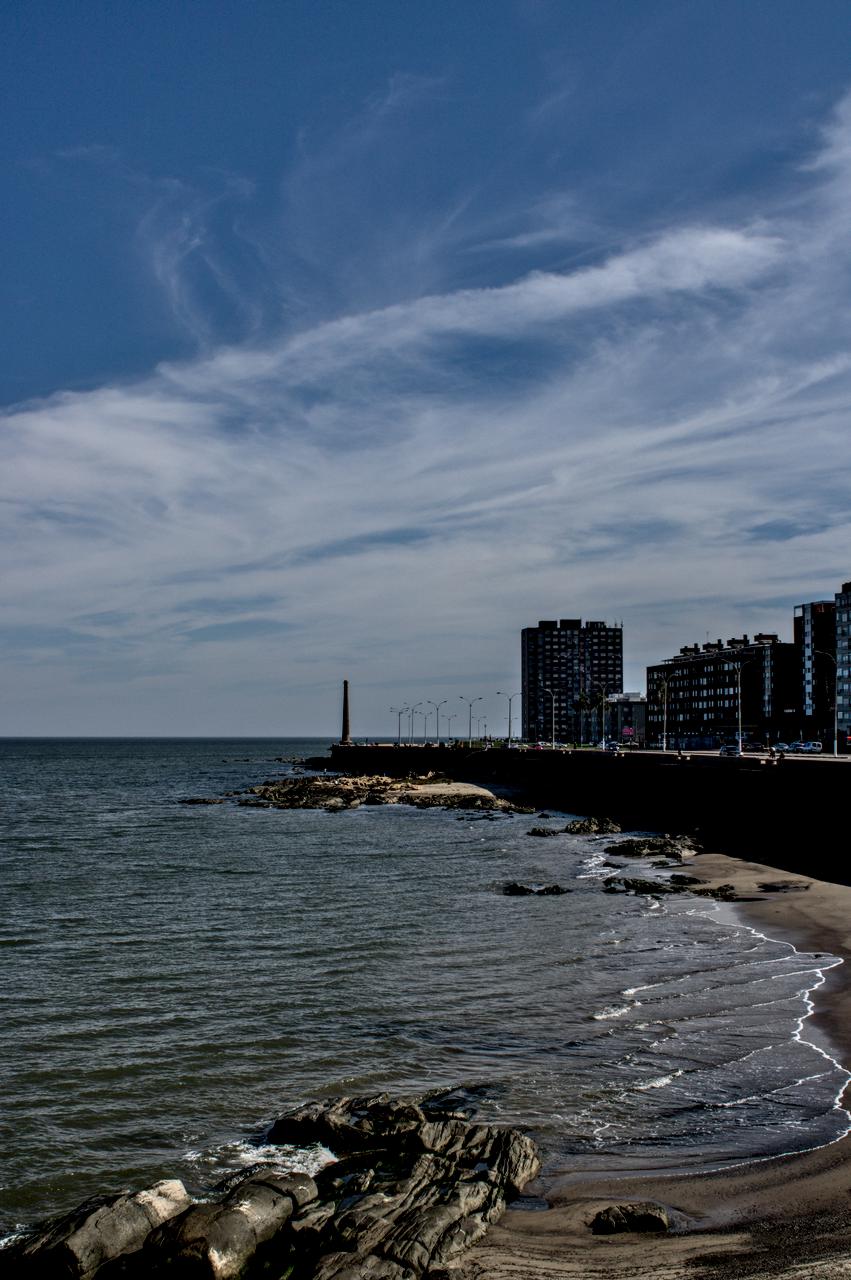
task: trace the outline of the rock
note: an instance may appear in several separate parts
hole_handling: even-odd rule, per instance
[[[243,1275],[248,1264],[259,1265],[258,1250],[278,1237],[295,1212],[318,1197],[316,1184],[304,1174],[288,1175],[261,1168],[250,1171],[234,1182],[222,1201],[194,1205],[150,1233],[142,1251],[151,1275],[164,1270],[170,1273],[191,1272],[192,1280],[235,1280]]]
[[[141,1192],[93,1197],[68,1214],[52,1220],[3,1253],[4,1273],[7,1277],[59,1277],[77,1280],[87,1280],[112,1260],[140,1249],[152,1230],[183,1212],[189,1203],[189,1197],[181,1181],[166,1179]]]
[[[179,803],[186,805],[217,805],[225,803],[225,798],[221,797],[217,798],[213,797],[186,797],[180,799]]]
[[[623,1232],[657,1232],[668,1231],[670,1224],[666,1210],[662,1206],[649,1202],[636,1202],[611,1206],[598,1212],[590,1223],[592,1234],[609,1234]]]
[[[621,832],[621,826],[608,818],[591,816],[581,819],[577,819],[566,825],[564,832],[572,834],[612,834]]]
[[[725,901],[735,900],[737,896],[737,891],[733,884],[726,883],[712,888],[698,888],[690,890],[694,896],[710,898]]]
[[[670,883],[681,887],[685,887],[695,885],[702,883],[698,877],[680,873],[675,873],[670,876]]]
[[[612,876],[605,879],[603,883],[604,891],[611,893],[618,892],[630,892],[641,894],[661,895],[682,892],[683,889],[673,885],[668,881],[658,881],[644,878]]]
[[[167,1182],[134,1196],[99,1197],[34,1232],[4,1253],[5,1275],[19,1280],[184,1280],[230,1280],[297,1275],[300,1280],[418,1280],[440,1268],[477,1239],[540,1168],[533,1142],[517,1131],[469,1121],[469,1088],[408,1098],[380,1095],[310,1103],[279,1118],[264,1137],[267,1142],[328,1145],[341,1157],[318,1173],[316,1179],[259,1165],[224,1179],[202,1203],[191,1203],[181,1183]]]
[[[413,1099],[392,1099],[387,1095],[313,1103],[279,1118],[267,1133],[268,1142],[323,1143],[343,1157],[316,1176],[321,1202],[333,1202],[336,1210],[320,1229],[315,1280],[415,1280],[469,1246],[504,1209],[506,1198],[538,1172],[539,1162],[532,1142],[515,1131],[471,1123],[455,1108],[453,1095],[439,1094]]]
[[[535,837],[553,837],[562,834],[560,830],[555,828],[537,827],[537,826],[530,829],[527,833],[527,835]]]
[[[568,893],[572,890],[555,884],[539,887],[527,886],[514,881],[504,884],[502,891],[505,896],[554,896]]]
[[[630,838],[604,847],[606,853],[629,857],[663,857],[681,863],[684,851],[692,852],[691,846],[686,841],[676,840],[666,836],[660,837],[648,837]]]

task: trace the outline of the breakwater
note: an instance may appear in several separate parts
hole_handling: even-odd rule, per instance
[[[578,813],[614,817],[626,827],[690,831],[716,850],[844,884],[851,884],[851,872],[842,835],[851,783],[851,759],[771,759],[763,756],[721,757],[715,755],[638,752],[607,753],[589,750],[528,751],[437,746],[333,745],[331,751],[333,767],[342,772],[400,777],[432,771],[457,780],[517,788],[534,803]]]

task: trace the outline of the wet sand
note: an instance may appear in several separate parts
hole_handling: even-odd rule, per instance
[[[526,1194],[543,1196],[551,1207],[542,1211],[510,1210],[451,1272],[459,1280],[675,1280],[681,1278],[786,1277],[804,1280],[851,1278],[851,1134],[830,1146],[710,1173],[607,1175],[598,1178],[565,1171],[526,1188]],[[809,952],[829,952],[847,961],[851,958],[851,888],[720,855],[701,854],[689,863],[689,870],[710,885],[734,884],[739,902],[735,909],[752,927]],[[851,1064],[851,965],[844,963],[826,972],[824,983],[812,995],[816,1013],[804,1023],[803,1035],[816,1041],[844,1064]],[[674,1225],[668,1234],[593,1236],[587,1225],[600,1207],[644,1199],[666,1205]]]

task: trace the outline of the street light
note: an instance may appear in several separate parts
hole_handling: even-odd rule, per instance
[[[508,716],[508,742],[510,746],[512,739],[512,702],[515,697],[520,697],[521,693],[515,693],[510,695],[502,691],[497,691],[497,696],[507,696],[509,705]]]
[[[439,744],[439,710],[449,699],[445,699],[439,702],[435,702],[432,700],[428,700],[429,705],[435,708],[435,744]]]
[[[551,696],[552,704],[551,733],[551,749],[555,750],[555,694],[548,688],[542,686],[542,691],[547,693]]]
[[[423,705],[421,701],[410,708],[410,720],[409,741],[410,745],[413,745],[414,733],[414,716],[418,709]]]
[[[423,745],[427,742],[428,733],[427,729],[428,723],[431,713],[429,712],[421,712],[424,721],[423,728]]]
[[[397,745],[401,746],[401,721],[402,715],[407,713],[408,709],[407,707],[399,708],[390,707],[390,711],[397,714],[398,718],[397,731]]]
[[[838,691],[837,687],[838,679],[838,668],[836,656],[827,651],[818,650],[814,650],[814,652],[832,661],[835,669],[833,698],[834,710],[834,726],[833,753],[834,757],[838,757]]]
[[[741,688],[743,667],[751,662],[755,661],[755,659],[750,659],[743,662],[739,662],[736,667],[737,673],[737,706],[738,728],[738,751],[741,756],[743,748],[742,711],[742,693]]]
[[[448,741],[452,741],[451,721],[458,717],[456,712],[452,714],[444,717],[447,722]]]
[[[663,752],[667,752],[667,720],[668,698],[668,679],[662,679],[660,684],[663,694],[663,720],[662,743],[662,748]]]
[[[472,699],[467,698],[463,695],[459,695],[460,699],[468,703],[469,709],[468,747],[472,747],[472,708],[474,703],[483,699],[483,695]]]

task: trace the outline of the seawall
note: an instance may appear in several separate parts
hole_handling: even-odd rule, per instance
[[[851,793],[851,758],[809,758],[726,757],[653,752],[537,751],[430,746],[379,745],[332,746],[333,768],[351,774],[382,774],[398,777],[436,772],[456,780],[518,788],[536,804],[574,812],[614,817],[629,827],[694,832],[706,847],[839,883],[851,884],[847,831]]]

